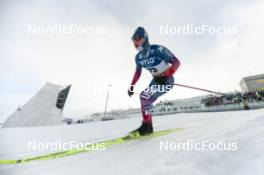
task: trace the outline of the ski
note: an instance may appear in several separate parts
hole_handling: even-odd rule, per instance
[[[26,163],[31,162],[37,160],[47,160],[64,157],[79,154],[84,152],[88,152],[92,151],[92,149],[88,149],[93,147],[93,145],[98,144],[105,144],[105,147],[108,148],[111,146],[116,145],[118,145],[132,140],[147,139],[161,136],[176,132],[182,130],[182,128],[178,128],[174,129],[166,130],[154,132],[151,134],[143,136],[136,135],[130,134],[127,135],[119,138],[108,140],[102,141],[88,145],[88,146],[82,149],[75,149],[64,151],[62,151],[54,153],[46,154],[38,156],[30,157],[25,158],[16,160],[0,160],[0,164],[15,164]]]

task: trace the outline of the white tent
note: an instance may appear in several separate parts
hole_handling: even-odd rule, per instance
[[[63,108],[67,98],[67,96],[71,86],[66,86],[68,87],[47,83],[35,96],[24,105],[16,110],[6,121],[2,127],[27,127],[38,126],[53,125],[57,125],[62,124],[63,117],[62,114]]]

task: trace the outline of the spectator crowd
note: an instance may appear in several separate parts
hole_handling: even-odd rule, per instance
[[[205,104],[205,106],[209,106],[224,105],[233,104],[237,104],[241,103],[245,101],[251,102],[258,101],[264,101],[264,90],[261,90],[257,91],[244,93],[238,92],[225,95],[219,96],[211,95],[201,100],[201,103]]]

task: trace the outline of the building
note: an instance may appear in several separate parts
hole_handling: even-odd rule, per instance
[[[258,75],[250,76],[242,78],[242,79],[239,83],[242,90],[242,92],[250,92],[260,90],[264,90],[264,74],[260,74]]]
[[[63,124],[63,118],[62,114],[65,103],[71,86],[63,86],[47,83],[35,96],[22,106],[17,108],[17,110],[7,119],[3,125],[3,127],[31,127],[35,126],[56,125]]]

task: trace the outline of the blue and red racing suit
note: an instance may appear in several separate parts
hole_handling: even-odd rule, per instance
[[[143,122],[151,122],[152,118],[151,111],[153,103],[161,96],[169,91],[173,87],[174,83],[174,79],[173,75],[180,66],[180,62],[166,47],[158,45],[151,45],[146,53],[142,51],[137,54],[135,59],[136,65],[136,69],[131,85],[134,86],[140,77],[143,68],[147,69],[151,73],[153,78],[148,87],[140,93],[141,110],[143,118]],[[165,77],[165,80],[163,84],[161,84],[156,81],[157,77]]]

